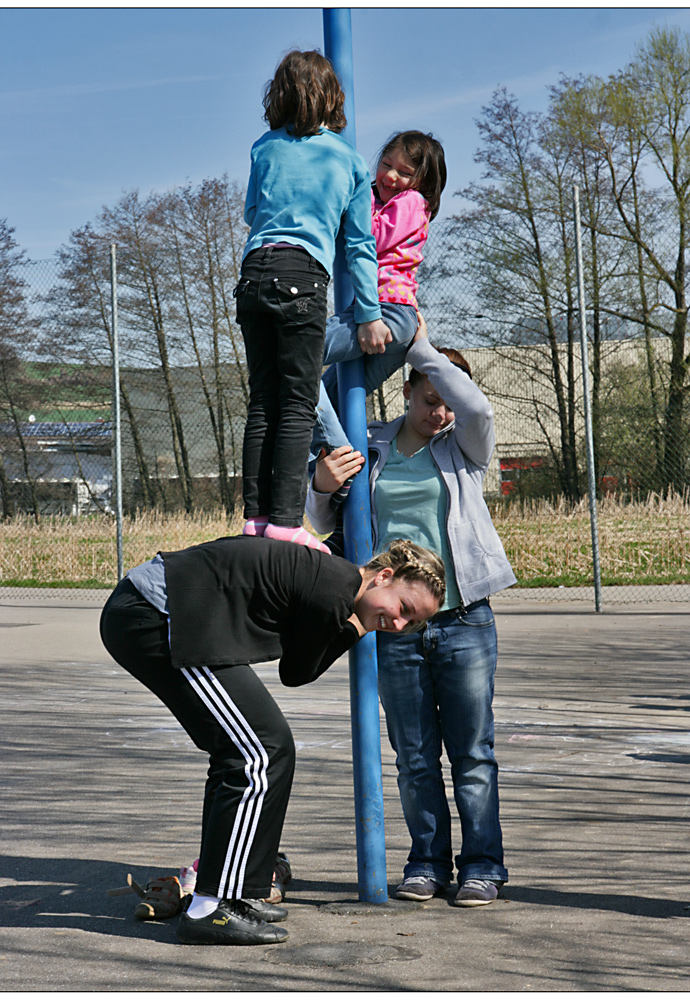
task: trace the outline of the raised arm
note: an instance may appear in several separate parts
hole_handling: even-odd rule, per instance
[[[467,458],[475,465],[484,470],[488,467],[495,444],[493,409],[487,398],[466,373],[451,363],[447,357],[436,350],[425,337],[415,338],[406,356],[406,363],[428,377],[437,392],[455,414],[454,435],[459,446]]]
[[[375,242],[371,230],[371,206],[370,185],[368,171],[364,162],[356,169],[354,189],[342,219],[341,226],[344,238],[346,259],[356,301],[355,310],[355,320],[358,324],[381,320],[381,310],[378,298],[378,269]]]

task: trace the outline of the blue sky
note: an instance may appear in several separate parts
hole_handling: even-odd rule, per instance
[[[321,8],[193,9],[0,9],[0,215],[16,228],[15,237],[33,260],[50,257],[75,229],[94,219],[103,205],[113,205],[123,192],[136,188],[145,194],[224,174],[245,184],[250,146],[263,131],[261,93],[281,56],[291,48],[323,48]],[[525,111],[545,108],[548,87],[562,74],[606,74],[622,68],[653,26],[674,25],[690,32],[690,10],[673,8],[421,9],[352,8],[357,146],[370,162],[389,132],[403,127],[430,130],[444,142],[450,176],[440,214],[451,214],[458,203],[452,193],[480,175],[472,157],[477,146],[476,118],[499,84],[516,94]]]

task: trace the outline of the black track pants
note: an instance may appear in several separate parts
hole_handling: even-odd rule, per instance
[[[119,584],[107,602],[101,618],[101,637],[106,648],[116,661],[154,693],[168,707],[198,747],[209,754],[210,762],[204,800],[201,850],[196,890],[224,898],[259,898],[268,896],[293,778],[295,753],[291,731],[277,704],[250,666],[243,664],[224,667],[173,669],[170,656],[167,618],[140,595],[126,578]]]

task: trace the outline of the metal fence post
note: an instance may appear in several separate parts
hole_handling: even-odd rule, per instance
[[[121,425],[119,355],[118,330],[116,244],[112,243],[110,249],[111,305],[112,327],[113,398],[113,483],[115,495],[116,530],[117,565],[118,583],[123,577],[123,525],[122,480]]]
[[[585,306],[584,279],[582,256],[580,211],[578,185],[573,185],[573,194],[577,275],[583,386],[583,393],[589,497],[595,600],[595,610],[600,613],[602,603],[597,511],[596,480],[589,382],[588,351]]]
[[[387,903],[387,888],[376,651],[375,633],[367,633],[349,654],[351,711],[359,899],[366,902]],[[334,65],[346,96],[345,111],[349,124],[343,136],[355,147],[353,71],[350,9],[323,8],[325,54]],[[363,358],[338,365],[338,393],[340,414],[347,435],[354,448],[367,457],[367,425]],[[345,552],[347,558],[360,566],[372,557],[368,461],[353,482],[344,512]],[[334,290],[336,311],[349,305],[353,296],[341,243],[337,252],[334,273]]]

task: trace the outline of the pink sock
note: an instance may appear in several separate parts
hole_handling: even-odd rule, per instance
[[[292,542],[330,554],[330,550],[314,536],[309,533],[302,527],[289,527],[277,526],[269,522],[266,527],[264,533],[264,537]]]
[[[269,519],[267,515],[261,515],[247,520],[243,529],[243,535],[254,536],[263,536],[267,524]]]

